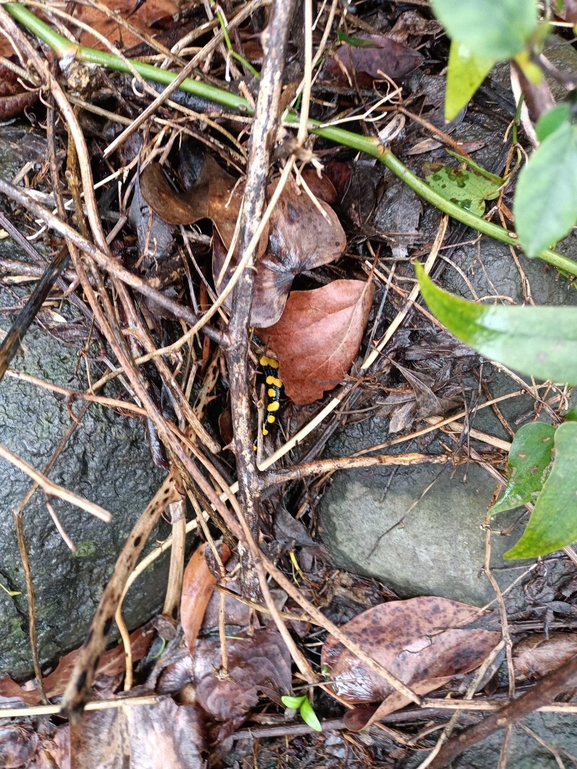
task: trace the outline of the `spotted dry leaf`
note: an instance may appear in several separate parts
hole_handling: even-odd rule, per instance
[[[475,607],[443,598],[433,597],[420,597],[402,601],[394,601],[376,606],[362,613],[341,628],[353,640],[393,675],[420,695],[442,686],[455,676],[469,672],[479,666],[500,640],[500,633],[468,626],[479,617]],[[351,704],[382,701],[379,718],[409,703],[393,689],[390,684],[368,668],[353,654],[330,635],[322,648],[321,663],[327,667],[336,693]]]

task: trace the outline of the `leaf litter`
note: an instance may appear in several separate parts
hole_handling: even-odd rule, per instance
[[[206,745],[230,736],[262,701],[278,704],[293,688],[290,659],[283,641],[267,619],[233,597],[240,589],[233,575],[237,565],[234,554],[222,580],[214,563],[207,564],[206,547],[194,553],[185,574],[181,607],[181,625],[159,658],[156,646],[146,657],[147,645],[139,646],[145,631],[133,633],[132,659],[141,660],[141,683],[130,695],[158,694],[158,703],[84,714],[80,728],[73,730],[70,740],[75,758],[82,767],[101,766],[201,766]],[[350,181],[360,163],[328,161],[322,179],[311,169],[301,173],[316,202],[291,177],[258,247],[257,289],[251,320],[261,339],[279,359],[287,395],[298,405],[311,405],[345,379],[360,351],[374,296],[372,281],[332,279],[345,270],[323,271],[333,281],[319,289],[291,291],[295,277],[337,261],[348,245],[341,223],[344,198],[352,186],[351,221],[358,212],[359,229],[346,232],[354,237],[370,236],[366,220],[377,208],[382,191],[372,180],[363,185]],[[480,665],[500,637],[495,631],[460,625],[477,609],[432,597],[378,604],[342,627],[418,693],[433,691]],[[213,228],[213,257],[206,273],[220,293],[236,264],[235,232],[245,180],[229,174],[211,154],[204,154],[201,174],[187,178],[176,161],[183,183],[174,186],[159,164],[149,164],[141,175],[142,197],[135,193],[131,217],[143,270],[171,257],[179,226],[211,220]],[[425,58],[414,49],[425,35],[438,35],[439,25],[410,11],[400,15],[389,35],[349,35],[328,55],[321,80],[324,88],[373,87],[388,77],[406,78]],[[329,637],[323,646],[322,659],[329,670],[328,685],[351,703],[382,703],[367,714],[371,722],[407,703]],[[391,394],[390,406],[405,398],[406,414],[397,413],[396,430],[407,430],[414,419],[448,411],[455,405],[436,380],[394,361],[396,370],[410,385]],[[46,751],[48,765],[67,765],[68,727],[48,728],[46,719],[41,727],[6,727],[7,743],[21,747],[20,759],[9,758],[14,766],[27,765],[33,756]],[[571,634],[559,633],[515,646],[516,674],[534,679],[574,652]],[[299,565],[314,559],[304,525],[287,511],[288,522],[274,516],[274,546],[290,553],[297,580],[302,578]],[[170,0],[154,2],[106,5],[120,12],[137,30],[154,35],[178,9]],[[405,259],[413,248],[421,211],[414,206],[409,227],[404,203],[379,236],[399,236],[392,255]],[[80,5],[74,10],[118,46],[136,45],[141,39],[91,6]],[[121,647],[114,647],[102,661],[95,694],[109,698],[117,695],[124,661]],[[33,703],[40,701],[37,691],[5,677],[0,680],[0,696]],[[60,694],[77,652],[73,652],[45,680],[50,698]],[[496,190],[472,186],[460,203],[481,206]],[[217,633],[221,598],[214,585],[227,590],[224,602],[225,652]],[[239,35],[249,62],[258,60],[247,51],[260,45],[242,28]],[[287,606],[287,595],[273,587],[278,609]],[[302,593],[310,594],[316,575],[307,572]],[[233,258],[220,279],[228,250]],[[147,319],[160,334],[159,317]],[[352,725],[362,708],[356,708],[347,722]],[[367,718],[357,718],[356,728],[367,725]],[[149,221],[143,201],[155,212]],[[278,181],[274,179],[267,191],[269,199]],[[471,152],[482,143],[461,145]],[[409,351],[399,344],[407,363]],[[129,751],[128,763],[117,763]],[[83,35],[82,43],[97,44]]]
[[[360,614],[342,627],[348,636],[356,641],[390,672],[418,694],[424,694],[443,686],[456,676],[462,675],[478,667],[499,642],[501,633],[481,628],[466,627],[477,619],[478,611],[472,606],[447,599],[427,596],[380,604]],[[381,702],[375,717],[380,718],[408,704],[408,700],[393,689],[391,685],[371,670],[344,646],[329,636],[322,649],[320,662],[328,671],[332,687],[338,695],[350,704]]]

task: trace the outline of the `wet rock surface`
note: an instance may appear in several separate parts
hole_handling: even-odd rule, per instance
[[[101,505],[114,515],[112,523],[107,524],[60,500],[52,498],[51,502],[65,530],[78,549],[73,554],[64,543],[49,515],[42,492],[37,491],[24,513],[24,526],[35,589],[40,655],[43,662],[51,661],[80,644],[124,542],[136,520],[161,483],[163,474],[152,464],[142,422],[120,417],[94,404],[84,416],[49,476],[55,482]],[[30,479],[13,466],[0,460],[1,513],[0,522],[0,583],[9,590],[21,592],[15,597],[0,590],[0,621],[4,631],[0,636],[0,675],[9,672],[14,676],[23,676],[31,671],[27,624],[26,590],[11,510],[20,502],[30,486]],[[33,385],[7,376],[0,385],[0,442],[41,471],[72,422],[65,398]],[[74,374],[78,361],[76,350],[65,346],[37,328],[32,328],[24,340],[25,353],[14,360],[13,367],[44,380],[74,389],[79,383]],[[166,582],[166,563],[146,571],[127,595],[125,617],[130,627],[135,627],[148,619],[160,606]],[[0,291],[0,303],[5,304],[6,293]],[[0,318],[0,328],[7,329],[5,318]],[[72,408],[76,413],[80,407],[77,402]]]
[[[56,498],[50,500],[66,532],[78,548],[72,554],[60,536],[48,512],[42,491],[37,491],[24,512],[24,527],[36,594],[39,652],[43,664],[55,662],[59,656],[80,644],[127,535],[165,475],[152,462],[142,422],[114,414],[93,404],[68,442],[49,477],[57,483],[101,505],[114,515],[110,525]],[[24,576],[19,554],[12,511],[30,487],[30,479],[6,461],[0,459],[0,583],[6,590],[0,589],[0,676],[8,672],[15,677],[26,677],[32,673],[28,634],[28,611]],[[81,402],[68,405],[65,397],[8,376],[0,383],[0,442],[41,472],[73,421],[71,412],[78,413]],[[34,324],[23,340],[23,350],[12,362],[11,368],[74,390],[86,388],[86,362],[79,354],[80,345],[66,345]],[[125,618],[131,628],[143,623],[161,607],[166,583],[166,558],[141,576],[130,591],[125,602]],[[23,130],[9,126],[0,137],[0,167],[3,178],[12,179],[27,160],[41,164],[46,160],[41,139]],[[15,313],[6,309],[19,307],[29,293],[29,287],[0,285],[0,336],[8,329]],[[10,240],[0,241],[0,258],[27,259]],[[95,361],[95,345],[86,357],[93,376],[104,372],[102,364]],[[73,320],[83,320],[65,305],[57,310]],[[163,538],[168,526],[161,524]]]

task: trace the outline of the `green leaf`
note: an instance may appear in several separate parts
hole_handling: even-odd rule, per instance
[[[424,164],[424,171],[426,179],[432,189],[446,199],[481,217],[485,210],[484,199],[492,199],[498,195],[500,187],[495,182],[466,169],[444,166],[439,166],[435,164]]]
[[[548,110],[540,116],[535,126],[536,134],[539,142],[543,142],[548,136],[556,131],[563,123],[568,122],[570,118],[571,108],[569,104],[565,102],[554,107]]]
[[[564,420],[569,421],[577,421],[577,408],[573,408],[565,414],[563,416]]]
[[[528,256],[533,257],[568,234],[577,220],[577,127],[564,121],[554,132],[548,135],[530,158],[519,175],[514,203],[514,211],[517,233]]]
[[[373,41],[356,37],[352,37],[342,30],[337,30],[337,39],[341,42],[346,43],[354,47],[362,48],[371,47],[376,47]]]
[[[538,25],[536,0],[432,0],[433,11],[444,26],[450,38],[459,42],[466,46],[472,55],[495,61],[502,61],[510,59],[524,49]]]
[[[299,710],[302,705],[304,700],[308,700],[306,696],[297,697],[293,696],[285,696],[287,695],[281,697],[281,701],[285,707],[295,710]]]
[[[550,465],[555,427],[541,422],[534,422],[525,425],[519,429],[514,438],[508,457],[509,475],[507,486],[502,497],[488,512],[492,515],[521,506],[528,502],[535,502],[538,494],[541,490],[546,479],[547,469]]]
[[[471,54],[467,47],[460,42],[454,41],[451,44],[448,64],[447,83],[445,103],[445,120],[452,121],[467,104],[492,68],[495,60],[482,58]]]
[[[487,170],[470,158],[462,155],[448,148],[445,148],[446,153],[451,156],[456,158],[458,161],[467,165],[473,170],[485,178],[494,182],[496,186],[500,188],[506,183],[506,179],[492,173]]]
[[[313,729],[318,732],[322,732],[322,727],[315,712],[314,711],[310,702],[306,696],[300,708],[300,714],[306,724]]]
[[[577,459],[577,422],[566,422],[558,427],[555,436],[555,459],[549,476],[538,499],[524,534],[514,547],[503,556],[508,559],[519,559],[542,556],[577,542],[577,474],[575,470]]]
[[[524,373],[542,379],[577,384],[577,307],[522,307],[482,305],[456,297],[438,288],[425,274],[421,265],[417,264],[416,268],[423,296],[432,312],[453,334],[489,359],[497,361]]]

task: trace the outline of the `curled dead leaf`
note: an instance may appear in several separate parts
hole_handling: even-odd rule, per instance
[[[466,626],[478,618],[478,610],[474,607],[447,599],[434,597],[420,597],[403,601],[396,601],[378,605],[364,612],[342,627],[343,631],[397,678],[419,694],[430,692],[448,682],[452,677],[469,672],[479,666],[500,640],[500,633]],[[368,668],[341,644],[330,635],[322,648],[321,663],[327,666],[336,693],[351,704],[381,701],[381,706],[370,716],[371,722],[407,704],[406,698],[399,694],[383,679]]]
[[[71,723],[70,744],[71,766],[87,769],[169,769],[201,769],[206,765],[203,758],[205,743],[204,725],[200,712],[193,705],[177,705],[171,697],[160,697],[154,704],[134,707],[112,708],[83,713],[81,720]],[[131,691],[131,696],[151,693],[143,687]]]
[[[38,99],[38,95],[39,91],[31,86],[27,87],[23,84],[15,73],[3,65],[0,65],[0,120],[5,121],[17,116],[27,108],[35,104]],[[12,51],[6,55],[12,55]]]
[[[295,275],[332,262],[341,256],[346,246],[346,237],[337,215],[324,199],[336,200],[337,193],[328,178],[318,179],[315,173],[305,172],[304,177],[317,201],[290,179],[284,189],[259,242],[256,257],[257,271],[250,323],[263,329],[275,324],[281,316]],[[212,274],[216,290],[220,295],[228,283],[237,265],[238,255],[236,246],[228,263],[227,256],[233,242],[245,184],[229,174],[210,156],[206,154],[200,175],[195,183],[183,194],[174,190],[159,164],[149,164],[140,175],[140,188],[143,198],[157,215],[170,224],[186,225],[208,218],[214,226]],[[267,187],[267,198],[271,198],[278,184],[277,179]]]
[[[182,624],[185,638],[190,654],[194,654],[196,643],[206,610],[213,593],[217,580],[208,567],[205,556],[207,544],[203,544],[195,550],[184,571],[180,611]],[[223,545],[222,559],[226,563],[230,555],[230,551],[227,545]]]
[[[285,643],[276,629],[270,627],[254,631],[253,635],[230,639],[227,643],[228,669],[227,674],[218,676],[214,673],[222,666],[222,652],[219,639],[214,637],[198,640],[194,661],[194,670],[197,704],[208,714],[219,721],[227,721],[238,725],[258,702],[258,692],[265,688],[287,695],[291,687],[291,659]]]
[[[513,649],[513,662],[516,675],[520,678],[537,679],[549,674],[568,661],[577,654],[577,633],[565,633],[553,632],[548,635],[542,634],[532,635],[522,640]]]
[[[293,279],[297,274],[333,262],[341,256],[346,246],[346,237],[337,215],[330,206],[321,199],[315,204],[304,190],[298,188],[296,183],[291,178],[286,185],[270,217],[269,244],[267,250],[258,263],[251,317],[251,323],[260,328],[266,328],[275,324],[282,316]],[[277,179],[268,186],[267,195],[271,199],[278,184]],[[325,186],[322,194],[329,194],[329,187]]]
[[[424,60],[420,53],[388,36],[367,34],[359,37],[359,45],[343,43],[326,61],[321,74],[322,79],[328,80],[340,87],[349,87],[355,78],[357,85],[362,88],[370,88],[376,80],[390,79],[395,80],[401,79],[422,64]]]
[[[283,381],[287,395],[298,405],[307,405],[322,397],[325,391],[333,389],[347,374],[359,350],[374,295],[373,284],[352,280],[338,280],[320,288],[309,291],[293,292],[289,297],[283,314],[279,322],[259,333],[278,358],[280,365],[279,374]]]

